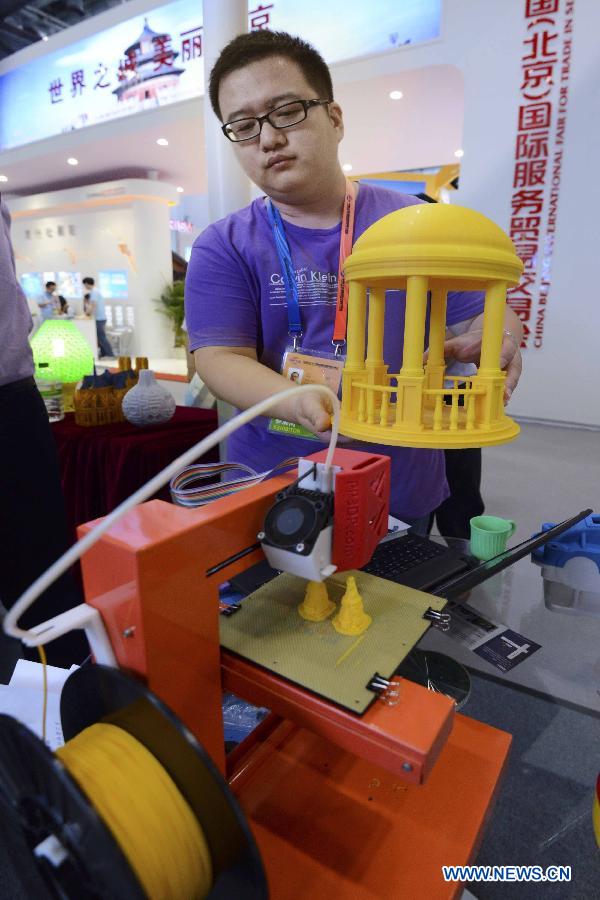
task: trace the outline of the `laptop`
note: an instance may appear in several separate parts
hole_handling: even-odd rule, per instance
[[[410,532],[399,537],[380,543],[368,564],[362,570],[391,581],[449,599],[453,599],[530,553],[535,549],[558,536],[592,513],[592,509],[586,509],[574,516],[530,538],[487,561],[479,563],[470,556]],[[264,560],[230,579],[230,584],[245,597],[281,573]]]
[[[361,569],[370,574],[419,590],[431,592],[432,588],[471,568],[473,559],[467,554],[460,553],[457,549],[440,544],[425,537],[409,532],[400,537],[380,543],[374,552],[370,562]]]

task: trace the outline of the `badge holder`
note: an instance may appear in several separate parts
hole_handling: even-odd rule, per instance
[[[300,337],[294,334],[283,355],[280,373],[293,384],[301,385],[326,385],[339,397],[342,374],[345,358],[343,351],[346,342],[333,342],[335,349],[332,353],[304,348],[300,349],[299,342]],[[269,432],[304,438],[320,442],[319,438],[303,426],[280,419],[271,418],[268,428]]]

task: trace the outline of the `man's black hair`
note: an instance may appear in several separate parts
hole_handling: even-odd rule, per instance
[[[52,285],[52,287],[56,287],[56,282],[52,281],[47,281],[45,285],[46,289],[49,289]]]
[[[84,278],[83,277],[82,282],[85,284],[89,284],[93,285],[95,284],[95,280],[91,277],[88,276]]]
[[[275,56],[284,57],[296,63],[315,92],[315,99],[333,100],[333,88],[330,72],[323,58],[315,48],[305,41],[288,33],[265,30],[260,30],[237,36],[222,50],[210,73],[209,84],[209,96],[212,107],[219,120],[223,120],[219,104],[218,95],[221,81],[226,75],[251,63]]]

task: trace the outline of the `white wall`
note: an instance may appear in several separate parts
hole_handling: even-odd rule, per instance
[[[569,109],[551,287],[548,301],[543,348],[526,351],[524,376],[509,408],[512,415],[600,425],[600,304],[597,297],[598,219],[600,188],[594,172],[600,155],[600,56],[598,49],[600,6],[597,0],[576,0],[575,7]],[[333,70],[335,85],[346,91],[351,84],[372,77],[433,65],[455,65],[464,75],[464,152],[457,203],[477,209],[508,230],[509,224],[517,117],[520,93],[522,43],[524,35],[524,0],[445,0],[442,39],[393,54],[337,65]]]
[[[166,358],[172,355],[173,337],[167,320],[157,312],[154,303],[166,283],[173,279],[169,224],[171,205],[177,195],[174,187],[157,182],[131,179],[19,198],[11,198],[9,205],[13,218],[12,235],[16,253],[17,272],[73,271],[96,278],[99,270],[127,270],[129,295],[127,301],[113,301],[121,305],[132,304],[135,316],[134,354]],[[57,235],[59,225],[63,228],[64,236]],[[47,235],[46,228],[51,229],[52,236]]]
[[[180,256],[185,258],[186,249],[192,246],[195,239],[210,223],[208,194],[196,194],[194,195],[183,195],[176,206],[171,209],[171,218],[177,220],[188,220],[192,226],[191,232],[172,232],[172,247]]]

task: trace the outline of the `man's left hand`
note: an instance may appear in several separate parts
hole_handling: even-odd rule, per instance
[[[504,390],[504,402],[506,406],[518,383],[522,369],[522,359],[520,349],[517,340],[512,334],[504,332],[500,358],[500,368],[507,372]],[[473,330],[451,338],[445,341],[444,348],[444,356],[447,361],[451,359],[461,362],[479,364],[480,360],[482,330]]]

